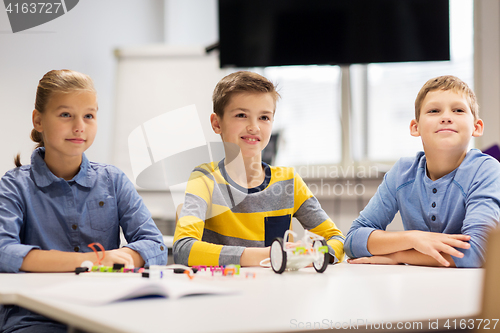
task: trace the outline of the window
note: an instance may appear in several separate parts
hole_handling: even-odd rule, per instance
[[[451,62],[425,62],[358,65],[351,66],[352,113],[351,122],[351,154],[355,160],[394,161],[403,156],[412,156],[422,148],[420,139],[409,136],[409,123],[414,117],[414,100],[421,86],[429,79],[436,76],[447,74],[458,76],[473,88],[473,0],[450,0],[450,22]],[[296,165],[332,164],[341,163],[340,70],[339,66],[294,66],[290,67],[267,67],[261,73],[277,84],[282,98],[278,103],[274,131],[280,135],[275,165]]]
[[[421,139],[409,136],[409,123],[414,117],[414,103],[417,93],[425,82],[429,79],[437,76],[451,74],[465,81],[473,90],[473,8],[472,0],[450,1],[450,25],[451,61],[447,62],[413,63],[368,64],[368,141],[368,158],[372,160],[393,161],[403,156],[413,156],[418,151],[422,150]]]
[[[279,134],[278,148],[275,165],[301,165],[309,163],[316,164],[340,163],[341,153],[340,102],[340,68],[336,66],[295,66],[291,67],[267,67],[262,74],[278,85],[281,98],[278,102],[273,131]]]

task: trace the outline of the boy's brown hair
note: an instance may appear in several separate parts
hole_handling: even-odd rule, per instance
[[[419,121],[420,113],[423,102],[428,93],[432,91],[439,90],[451,90],[454,92],[462,95],[468,100],[470,108],[475,120],[479,119],[479,107],[474,93],[467,84],[457,77],[450,75],[446,75],[430,79],[426,82],[420,90],[416,98],[415,103],[415,118],[417,122]]]
[[[214,90],[212,98],[213,102],[213,110],[215,114],[221,118],[223,118],[224,113],[224,109],[229,103],[231,96],[236,93],[246,92],[251,93],[270,93],[273,98],[275,105],[277,100],[280,96],[278,93],[274,84],[266,78],[256,73],[248,71],[240,71],[233,73],[226,76],[219,81]]]

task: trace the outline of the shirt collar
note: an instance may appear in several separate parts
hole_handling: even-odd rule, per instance
[[[37,148],[32,154],[31,159],[32,172],[34,176],[34,180],[37,186],[42,187],[46,187],[50,185],[54,182],[65,181],[65,180],[54,175],[49,169],[44,161],[45,151],[44,147]],[[96,172],[91,168],[90,163],[85,154],[82,154],[82,161],[79,171],[72,180],[68,181],[69,182],[73,181],[84,187],[92,188],[96,180]]]
[[[427,170],[426,165],[427,163],[425,153],[421,152],[420,152],[418,153],[417,154],[417,159],[419,155],[421,158],[419,164],[419,168],[423,169],[424,180],[426,184],[438,184],[447,182],[450,180],[454,179],[455,175],[460,168],[468,157],[469,153],[468,152],[465,158],[460,165],[449,173],[438,179],[434,181],[427,176]]]
[[[268,186],[271,180],[272,172],[271,174],[271,169],[269,165],[262,161],[262,166],[264,167],[265,177],[264,181],[258,186],[253,188],[245,188],[239,185],[231,179],[227,172],[225,168],[225,158],[219,162],[218,166],[222,176],[226,181],[234,187],[241,191],[241,192],[251,194],[249,193],[254,193],[262,191]]]

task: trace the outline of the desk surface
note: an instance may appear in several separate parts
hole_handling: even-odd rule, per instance
[[[196,276],[193,280],[199,283],[230,288],[240,292],[232,295],[196,296],[174,300],[157,298],[121,302],[100,306],[87,306],[63,301],[32,296],[26,291],[34,290],[72,280],[93,277],[69,273],[57,274],[0,274],[0,304],[16,304],[84,330],[100,332],[149,332],[167,330],[173,332],[284,332],[355,323],[421,322],[426,329],[430,319],[470,317],[479,313],[483,269],[451,269],[407,266],[351,265],[344,263],[328,267],[323,275],[309,268],[277,275],[265,268],[244,268],[240,277]],[[105,278],[141,278],[135,275],[118,274],[122,277],[109,276]],[[186,275],[173,274],[166,277],[173,279],[187,279]],[[244,272],[256,272],[256,278],[244,278]]]

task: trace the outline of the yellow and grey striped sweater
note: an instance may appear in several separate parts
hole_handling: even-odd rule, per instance
[[[239,264],[244,247],[268,247],[276,236],[283,237],[285,231],[290,228],[292,217],[297,218],[305,229],[322,236],[326,239],[335,262],[343,260],[344,254],[343,246],[344,236],[324,211],[317,200],[299,175],[295,173],[293,168],[270,166],[264,163],[265,179],[260,186],[249,189],[243,188],[236,183],[226,174],[223,161],[203,164],[194,169],[187,184],[185,199],[176,227],[173,250],[175,263],[187,265],[216,265]]]

